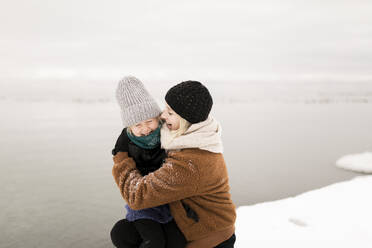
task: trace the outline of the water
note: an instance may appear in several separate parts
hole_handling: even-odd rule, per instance
[[[20,93],[13,88],[7,88],[7,92],[18,94],[5,94],[0,103],[1,119],[0,136],[1,159],[0,176],[1,197],[0,208],[1,247],[112,247],[109,237],[109,232],[113,224],[125,215],[124,203],[111,175],[112,159],[110,151],[121,129],[119,110],[111,96],[114,87],[101,89],[103,97],[97,98],[101,93],[83,86],[77,91],[69,92],[67,87],[44,94],[42,86],[27,97],[27,88]],[[370,130],[372,125],[371,84],[334,86],[326,85],[321,88],[313,85],[308,87],[281,85],[276,86],[253,85],[241,87],[231,84],[216,84],[210,89],[215,98],[213,113],[223,126],[224,153],[229,173],[232,197],[237,206],[252,204],[291,196],[353,177],[357,174],[334,168],[334,162],[344,154],[372,151],[372,136]],[[151,85],[152,91],[158,99],[170,87]]]

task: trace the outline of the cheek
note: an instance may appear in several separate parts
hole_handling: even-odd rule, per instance
[[[140,136],[140,132],[139,128],[135,127],[132,127],[131,130],[132,134],[136,136]]]
[[[154,122],[150,125],[150,129],[153,130],[157,129],[159,125],[159,123],[158,122]]]
[[[167,119],[167,123],[168,122],[173,125],[174,125],[174,117],[173,116],[169,116]]]
[[[175,115],[172,119],[172,125],[176,128],[178,129],[179,125],[179,120]]]

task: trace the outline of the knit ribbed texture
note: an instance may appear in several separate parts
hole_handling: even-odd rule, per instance
[[[121,116],[123,123],[124,127],[128,127],[146,120],[151,118],[155,118],[161,114],[161,111],[158,105],[145,88],[141,81],[135,77],[131,76],[127,76],[120,80],[117,87],[116,92],[116,98],[119,105],[121,109]]]
[[[168,105],[180,116],[188,121],[193,124],[201,122],[207,119],[213,105],[213,101],[211,96],[208,90],[204,85],[197,81],[186,81],[172,87],[166,94],[165,99]]]

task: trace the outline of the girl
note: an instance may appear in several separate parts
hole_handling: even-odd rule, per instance
[[[118,147],[118,152],[113,158],[114,164],[112,173],[123,197],[132,209],[142,209],[169,203],[171,213],[180,229],[188,241],[187,247],[211,248],[216,247],[233,247],[235,242],[234,225],[236,217],[235,208],[230,196],[227,170],[222,153],[221,128],[218,122],[209,115],[213,103],[212,98],[207,88],[198,81],[185,81],[171,88],[165,96],[167,106],[161,117],[165,122],[161,129],[161,145],[167,152],[167,158],[159,169],[145,176],[141,175],[135,165],[135,161],[128,156],[128,149],[124,147]]]
[[[164,150],[160,146],[160,129],[161,125],[159,116],[161,112],[158,106],[145,89],[142,83],[136,77],[126,77],[120,81],[115,94],[121,108],[121,116],[125,127],[115,145],[112,154],[115,155],[120,147],[126,147],[128,154],[136,163],[136,167],[141,175],[145,176],[156,170],[161,166],[166,155]],[[157,248],[170,247],[184,247],[186,242],[184,237],[174,222],[173,218],[170,213],[168,204],[139,210],[133,210],[126,204],[127,213],[126,218],[116,223],[111,232],[111,238],[115,246],[120,248],[127,247],[153,247]]]

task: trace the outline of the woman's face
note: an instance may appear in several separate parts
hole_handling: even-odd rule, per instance
[[[152,118],[139,123],[138,123],[135,125],[130,127],[132,134],[138,137],[142,136],[146,136],[158,128],[159,124],[159,122],[158,118]]]
[[[165,123],[168,128],[169,129],[173,131],[176,130],[178,130],[180,126],[180,119],[181,117],[167,105],[166,106],[166,107],[162,114],[161,113],[161,117],[165,122]]]

